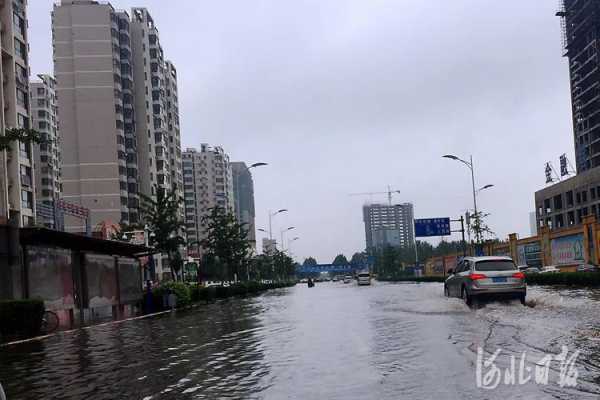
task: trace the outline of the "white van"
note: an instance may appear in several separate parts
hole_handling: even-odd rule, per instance
[[[371,276],[369,272],[361,272],[357,275],[357,279],[358,285],[370,285],[371,283]]]

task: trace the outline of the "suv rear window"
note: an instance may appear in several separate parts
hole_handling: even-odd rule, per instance
[[[476,262],[475,266],[475,270],[480,271],[508,271],[517,269],[515,265],[512,261],[504,260],[490,260],[488,261],[482,261]]]
[[[368,277],[371,275],[368,273],[361,273],[357,275],[360,277]]]

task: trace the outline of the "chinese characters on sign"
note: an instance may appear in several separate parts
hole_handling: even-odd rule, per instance
[[[426,219],[414,219],[415,231],[415,237],[441,236],[446,236],[450,235],[451,231],[450,226],[450,218],[430,218]]]
[[[496,388],[502,383],[506,385],[522,385],[526,384],[530,381],[537,384],[546,385],[549,383],[549,371],[558,371],[559,375],[556,383],[561,387],[573,387],[577,386],[578,371],[575,365],[576,360],[579,355],[579,351],[575,351],[570,356],[567,346],[562,346],[561,354],[553,355],[548,354],[543,357],[532,366],[526,359],[526,352],[522,353],[517,361],[514,355],[510,355],[509,362],[509,366],[503,371],[494,363],[502,351],[498,349],[486,359],[484,357],[484,351],[480,346],[477,351],[476,376],[476,387],[488,390],[492,390]],[[558,369],[551,368],[552,361],[558,362]]]

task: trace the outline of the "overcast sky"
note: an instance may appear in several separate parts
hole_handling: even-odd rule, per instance
[[[559,155],[566,152],[574,164],[567,62],[561,57],[560,24],[554,13],[557,1],[485,0],[369,0],[341,1],[327,0],[282,1],[112,0],[115,8],[148,7],[158,27],[165,53],[178,67],[183,146],[190,147],[206,143],[223,146],[233,161],[267,162],[271,165],[254,171],[257,226],[268,229],[268,209],[289,208],[289,213],[274,218],[273,230],[296,226],[293,251],[300,261],[311,254],[325,264],[341,252],[349,256],[365,247],[362,205],[369,197],[348,197],[349,193],[385,191],[388,184],[403,192],[393,198],[395,202],[413,202],[417,218],[446,216],[457,217],[472,206],[470,174],[466,166],[440,157],[449,152],[463,157],[474,156],[477,186],[496,185],[478,196],[478,207],[491,214],[488,225],[502,238],[514,231],[521,237],[529,236],[529,212],[534,211],[534,191],[544,186],[544,162],[551,160],[557,167]],[[52,72],[50,16],[52,0],[31,0],[28,8],[32,74]],[[374,201],[386,201],[386,195],[373,197]]]

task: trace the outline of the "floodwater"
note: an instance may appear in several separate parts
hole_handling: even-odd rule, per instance
[[[260,296],[220,302],[191,310],[60,334],[40,341],[0,347],[0,379],[9,400],[24,399],[377,399],[597,399],[600,395],[600,292],[529,288],[529,308],[516,302],[488,304],[478,310],[470,310],[458,299],[444,298],[441,284],[388,284],[376,282],[369,288],[329,281],[310,289],[304,285],[271,291]],[[546,384],[543,374],[535,378],[536,363],[547,355],[556,356],[560,351],[566,345],[570,356],[576,351],[580,353],[563,375],[573,377],[574,370],[578,373],[574,387],[560,386],[561,367],[559,361],[551,361]],[[484,361],[499,349],[499,354],[491,366],[482,366],[482,376],[490,372],[491,381],[484,379],[477,385],[478,348]],[[530,372],[530,380],[519,379],[520,358],[524,360],[524,378]],[[511,355],[515,358],[515,382],[510,380]],[[492,368],[498,369],[501,379],[496,382]]]

